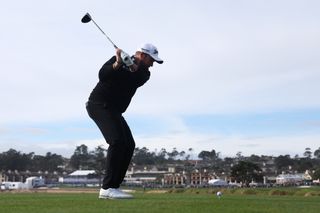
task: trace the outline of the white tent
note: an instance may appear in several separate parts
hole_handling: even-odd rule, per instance
[[[90,177],[90,175],[94,175],[96,174],[95,170],[78,170],[73,172],[66,177],[63,177],[59,178],[59,182],[61,183],[68,184],[99,184],[99,179],[96,177]]]
[[[71,176],[86,176],[90,174],[94,174],[96,173],[95,170],[77,170],[68,175]]]
[[[208,181],[209,185],[216,186],[228,186],[228,183],[226,181],[219,179],[212,179]]]

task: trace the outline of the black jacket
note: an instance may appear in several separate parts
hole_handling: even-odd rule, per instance
[[[113,70],[112,64],[116,61],[116,57],[114,56],[103,65],[99,72],[99,81],[96,86],[93,90],[90,95],[89,100],[93,102],[102,103],[106,104],[107,107],[110,107],[122,113],[125,112],[131,101],[138,87],[142,86],[150,77],[150,73],[148,69],[139,68],[136,72],[131,72],[127,66],[123,65],[117,70]]]

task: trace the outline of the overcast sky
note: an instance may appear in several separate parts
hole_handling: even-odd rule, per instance
[[[143,87],[139,88],[124,116],[132,129],[138,148],[147,147],[152,151],[166,148],[168,152],[175,148],[180,151],[192,148],[194,153],[214,149],[223,156],[235,156],[239,151],[244,155],[301,155],[308,146],[313,152],[320,147],[320,12],[320,2],[316,0],[228,0],[178,1],[164,0],[158,3],[144,0],[100,1],[61,0],[49,1],[32,0],[28,1],[1,1],[0,44],[0,101],[0,153],[12,148],[22,152],[42,154],[50,152],[69,157],[77,145],[86,144],[91,149],[105,143],[99,130],[86,114],[85,102],[98,80],[98,70],[114,53],[114,49],[92,23],[82,24],[80,20],[87,11],[118,46],[131,54],[143,43],[150,42],[158,47],[159,55],[164,61],[163,65],[155,64],[151,69],[151,79]]]

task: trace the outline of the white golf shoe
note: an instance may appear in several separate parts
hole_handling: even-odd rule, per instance
[[[100,190],[99,197],[101,199],[130,199],[134,197],[130,194],[128,194],[124,192],[119,189],[113,188],[106,189],[106,190],[101,188]]]

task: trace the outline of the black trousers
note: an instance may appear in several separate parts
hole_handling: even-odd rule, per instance
[[[104,178],[102,187],[103,189],[114,188],[118,188],[124,179],[127,170],[134,152],[135,144],[131,131],[127,123],[123,117],[122,114],[113,109],[109,108],[104,104],[89,102],[86,105],[87,111],[89,115],[93,120],[99,128],[109,146],[108,148],[106,162],[106,174]]]

